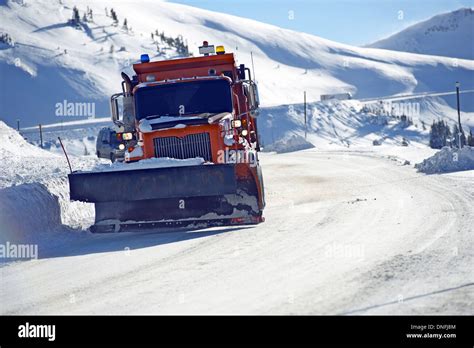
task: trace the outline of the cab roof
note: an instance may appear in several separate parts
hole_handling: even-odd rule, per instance
[[[137,74],[139,82],[156,81],[168,79],[175,79],[187,77],[217,75],[230,72],[235,76],[235,61],[233,53],[228,53],[205,56],[182,58],[151,62],[134,64],[133,69]],[[212,69],[214,69],[214,74],[210,74]]]

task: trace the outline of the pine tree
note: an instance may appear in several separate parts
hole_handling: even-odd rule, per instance
[[[437,122],[433,121],[430,132],[430,139],[429,143],[431,148],[440,149],[444,146],[449,145],[451,137],[451,133],[448,126],[445,122],[441,120]]]
[[[474,135],[473,137],[472,129],[470,129],[468,137],[467,144],[472,147],[474,147]]]
[[[7,33],[4,33],[0,34],[0,42],[1,42],[11,47],[15,46],[14,45],[14,42],[10,35]]]
[[[458,138],[459,129],[457,124],[455,123],[452,128],[452,132],[454,137],[455,146],[459,145],[458,144],[458,140],[459,136]]]
[[[439,125],[439,124],[434,121],[433,121],[430,132],[430,138],[429,143],[430,147],[435,149],[439,149],[442,147],[440,142]]]
[[[450,144],[450,140],[452,137],[452,133],[451,135],[450,129],[448,125],[445,121],[440,121],[440,125],[442,140],[442,146],[452,145]]]
[[[125,17],[123,24],[123,29],[127,30],[128,31],[127,19]]]
[[[81,23],[79,11],[75,5],[73,8],[73,15],[71,21],[72,24],[76,26],[77,26]]]
[[[111,13],[111,17],[114,22],[114,24],[117,24],[118,22],[118,17],[116,13],[113,9],[114,8],[111,8],[110,13]]]

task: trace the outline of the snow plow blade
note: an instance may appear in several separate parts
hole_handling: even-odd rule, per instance
[[[258,206],[258,193],[254,180],[239,180],[235,174],[235,166],[230,164],[209,165],[174,167],[104,172],[78,172],[69,175],[70,199],[95,203],[95,224],[91,228],[91,232],[112,232],[154,230],[188,229],[228,225],[254,224],[262,221],[261,212]]]
[[[188,166],[129,170],[97,172],[80,172],[69,174],[70,194],[70,199],[86,202],[110,202],[137,201],[162,198],[181,198],[205,196],[213,196],[219,194],[236,193],[236,183],[233,165],[202,165],[200,166]]]

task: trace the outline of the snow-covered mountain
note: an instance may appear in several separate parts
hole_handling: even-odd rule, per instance
[[[114,25],[110,14],[111,4],[104,0],[77,1],[73,0],[5,0],[0,2],[0,32],[8,34],[12,42],[2,44],[0,51],[1,93],[0,98],[0,118],[13,126],[19,118],[22,126],[71,120],[71,117],[56,117],[56,104],[65,102],[93,102],[96,116],[108,116],[108,96],[120,90],[120,70],[129,71],[130,63],[136,60],[141,53],[149,53],[154,60],[178,56],[176,49],[150,36],[157,30],[172,38],[182,35],[192,54],[198,55],[197,49],[203,40],[226,46],[228,51],[235,52],[240,63],[251,64],[250,52],[253,52],[255,69],[263,105],[270,106],[300,102],[306,89],[309,102],[318,100],[321,93],[350,91],[357,97],[367,97],[424,91],[444,91],[452,89],[453,81],[460,80],[464,88],[474,88],[474,62],[470,60],[458,60],[454,66],[451,58],[427,56],[346,45],[251,20],[172,3],[153,0],[114,1],[113,8],[119,19],[118,25]],[[72,16],[73,6],[77,6],[81,19],[89,7],[93,13],[93,18],[76,28],[68,23]],[[128,30],[122,27],[126,17]]]
[[[437,15],[425,21],[420,22],[405,29],[387,38],[372,43],[367,47],[380,48],[408,52],[441,56],[453,57],[465,59],[474,59],[474,10],[471,8],[463,8],[458,10]]]

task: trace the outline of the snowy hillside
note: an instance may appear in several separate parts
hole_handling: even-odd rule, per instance
[[[440,56],[455,57],[465,59],[474,59],[474,10],[471,8],[463,8],[458,10],[438,15],[409,27],[387,38],[372,43],[367,47],[380,48],[408,52]]]
[[[401,105],[410,106],[416,106],[417,110],[410,116],[411,123],[407,123],[395,114],[390,115],[389,109],[396,104],[388,102],[382,106],[377,102],[361,102],[356,100],[324,103],[319,102],[308,104],[307,109],[308,120],[307,133],[307,140],[318,148],[333,149],[366,146],[372,146],[374,141],[386,145],[399,146],[403,143],[403,139],[417,147],[423,147],[428,146],[429,132],[432,122],[441,119],[446,120],[450,127],[457,121],[457,112],[445,100],[438,97],[425,97],[427,98],[409,99],[403,101]],[[304,136],[305,131],[304,120],[304,109],[303,104],[295,104],[264,108],[259,119],[259,129],[264,146],[268,145],[295,135]],[[474,112],[463,112],[462,117],[464,130],[468,133],[470,128],[474,129]],[[468,93],[462,99],[472,99],[473,93]]]
[[[13,126],[19,118],[22,126],[59,122],[59,117],[55,115],[56,105],[64,101],[93,103],[95,116],[108,115],[108,96],[120,90],[120,71],[124,70],[143,53],[149,53],[154,60],[179,56],[178,51],[169,44],[151,36],[157,30],[172,39],[181,35],[188,44],[190,52],[197,56],[197,47],[205,40],[215,44],[222,44],[235,53],[240,63],[251,64],[250,52],[253,52],[256,73],[263,105],[270,106],[300,102],[306,89],[309,101],[319,100],[320,94],[344,91],[352,92],[357,98],[426,91],[450,91],[454,81],[460,80],[464,89],[474,88],[474,62],[470,60],[458,60],[454,66],[452,59],[344,45],[311,35],[284,29],[251,20],[176,4],[152,0],[116,1],[113,6],[119,22],[115,24],[110,14],[111,4],[104,0],[84,1],[9,0],[0,2],[0,32],[8,34],[11,39],[0,47],[1,95],[1,119]],[[67,23],[72,17],[74,5],[78,7],[80,19],[90,9],[94,15],[77,26]],[[127,27],[122,26],[126,17]]]

